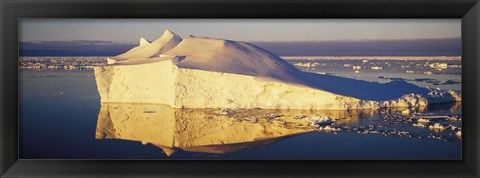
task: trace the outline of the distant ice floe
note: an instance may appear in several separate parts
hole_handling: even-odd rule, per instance
[[[429,123],[430,121],[431,120],[421,118],[417,120],[417,122],[422,123]]]
[[[306,63],[294,63],[294,66],[305,67],[309,68],[318,66],[319,64],[320,63],[312,62],[308,62]]]
[[[443,130],[446,128],[444,126],[438,123],[433,124],[435,125],[431,125],[430,124],[429,129],[436,130]]]
[[[433,64],[429,64],[429,67],[436,70],[443,70],[448,68],[448,64],[446,63],[431,63]]]
[[[362,66],[352,66],[353,71],[354,70],[357,70],[362,69]]]
[[[447,90],[449,91],[442,90],[439,88],[431,89],[430,87],[429,90],[428,95],[429,103],[441,103],[449,101],[461,101],[461,94],[452,90]]]
[[[19,58],[19,69],[24,70],[90,70],[94,68],[94,66],[101,66],[106,64],[106,57],[86,56],[74,56],[76,57],[71,56],[67,57],[59,56],[54,57],[38,56],[23,56]]]
[[[420,123],[415,123],[414,122],[413,127],[417,127],[424,128],[427,126],[425,125],[424,124],[419,122]]]

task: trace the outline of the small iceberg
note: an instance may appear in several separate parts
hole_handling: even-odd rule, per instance
[[[415,123],[414,122],[413,127],[425,128],[427,126],[420,122],[419,123]]]
[[[417,120],[417,122],[422,123],[429,123],[430,121],[431,120],[420,118]]]
[[[317,115],[310,116],[305,118],[306,121],[310,123],[310,126],[316,126],[316,127],[320,126],[329,125],[333,123],[333,119],[327,116],[322,116],[317,114]]]
[[[442,125],[438,123],[433,124],[435,125],[431,125],[430,124],[429,129],[434,130],[439,130],[442,131],[440,130],[445,130],[445,127]]]

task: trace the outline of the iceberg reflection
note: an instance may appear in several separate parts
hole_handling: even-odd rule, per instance
[[[384,110],[352,110],[348,111],[290,110],[240,109],[233,110],[229,109],[176,109],[166,105],[150,104],[102,103],[98,117],[96,132],[96,139],[116,139],[136,141],[146,144],[151,144],[160,148],[169,156],[178,150],[190,152],[211,153],[221,154],[263,147],[293,136],[315,131],[332,132],[376,133],[387,135],[393,135],[398,134],[389,130],[397,130],[408,131],[411,136],[419,137],[412,132],[412,123],[416,123],[416,115],[425,112],[425,108],[417,108],[417,110],[392,109]],[[446,110],[460,107],[456,105],[450,107]]]
[[[303,117],[320,114],[326,117],[341,118],[342,122],[357,122],[359,115],[369,115],[374,113],[364,112],[324,111],[294,110],[264,110],[256,109],[242,110],[200,109],[175,109],[166,105],[146,104],[106,103],[102,103],[98,118],[96,133],[96,139],[118,139],[143,142],[141,144],[152,144],[162,149],[167,155],[171,155],[178,149],[191,152],[216,153],[220,154],[262,147],[293,136],[310,132],[316,129]]]

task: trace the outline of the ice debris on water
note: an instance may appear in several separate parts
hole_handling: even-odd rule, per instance
[[[327,126],[321,127],[319,127],[319,130],[330,132],[334,132],[341,131],[341,129],[340,128],[330,127],[328,124]]]
[[[456,134],[457,137],[461,137],[462,134],[461,131],[457,131]]]
[[[257,110],[227,109],[222,109],[212,109],[211,111],[219,114],[237,118],[237,122],[247,122],[255,124],[262,122],[268,122],[276,126],[302,128],[309,128],[316,131],[334,134],[348,133],[365,134],[377,134],[385,136],[394,136],[412,138],[428,138],[445,141],[457,141],[461,140],[461,127],[457,125],[461,119],[461,115],[440,115],[433,113],[422,113],[416,110],[409,109],[410,114],[405,114],[404,110],[380,110],[378,117],[372,117],[371,120],[362,121],[357,124],[351,125],[351,116],[336,116],[334,117],[323,114],[305,114],[291,115],[282,113],[268,112],[268,113],[252,115],[252,112],[257,112]]]
[[[420,123],[415,123],[414,122],[413,127],[418,127],[422,128],[427,127],[425,125],[419,122]]]
[[[434,88],[426,87],[429,89],[428,96],[429,102],[434,103],[440,103],[448,101],[461,101],[461,94],[452,90],[442,90],[439,88],[432,89]]]
[[[410,110],[411,109],[406,109],[401,112],[403,115],[409,115],[411,113]]]
[[[304,118],[306,119],[306,121],[310,122],[310,126],[320,126],[329,125],[333,123],[333,119],[327,116],[324,117],[318,114]]]
[[[417,120],[417,122],[422,123],[429,123],[430,121],[431,120],[420,118]]]
[[[443,130],[446,128],[444,126],[438,123],[433,124],[435,125],[431,125],[430,124],[429,129],[434,130]]]
[[[453,125],[450,125],[446,127],[453,131],[454,131],[458,128],[457,127]]]

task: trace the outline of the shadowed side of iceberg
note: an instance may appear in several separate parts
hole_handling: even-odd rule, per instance
[[[328,91],[333,93],[345,96],[349,96],[363,100],[383,101],[397,99],[404,95],[414,93],[419,94],[423,96],[427,96],[429,90],[404,81],[394,81],[387,83],[382,83],[359,80],[335,76],[318,74],[312,73],[304,72],[303,76],[306,82],[305,85],[309,86],[316,89]]]

